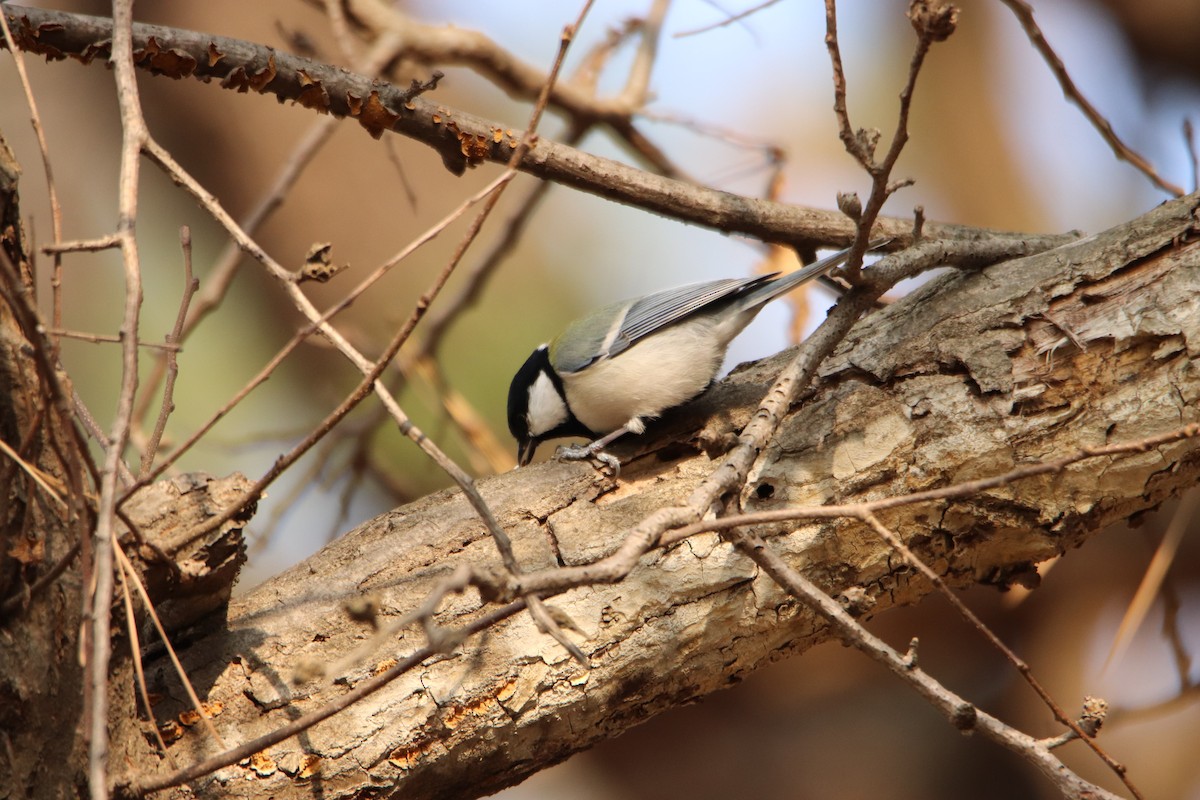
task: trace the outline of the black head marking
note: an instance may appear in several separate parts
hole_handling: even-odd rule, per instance
[[[542,374],[550,380],[561,397],[565,399],[566,395],[563,381],[551,364],[547,345],[540,345],[529,357],[516,373],[510,385],[507,408],[509,430],[518,443],[518,463],[523,466],[531,460],[538,445],[545,440],[567,436],[594,436],[591,432],[577,420],[567,404],[567,420],[550,430],[531,436],[528,419],[530,390]]]

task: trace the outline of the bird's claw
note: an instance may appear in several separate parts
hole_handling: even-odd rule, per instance
[[[608,453],[602,451],[598,451],[592,454],[593,464],[595,466],[597,462],[607,468],[610,474],[610,477],[614,479],[618,477],[621,465],[618,458]],[[601,467],[596,468],[603,472]]]
[[[607,469],[612,478],[616,478],[620,471],[620,461],[614,456],[606,452],[601,448],[595,448],[590,445],[560,445],[556,450],[555,459],[566,461],[579,460],[589,460],[598,471],[603,472]]]

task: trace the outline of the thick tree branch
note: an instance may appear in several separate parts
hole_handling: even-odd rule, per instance
[[[522,134],[517,130],[443,105],[395,85],[246,41],[155,25],[134,24],[135,64],[155,74],[220,82],[224,88],[270,94],[325,113],[354,118],[375,137],[392,130],[437,149],[447,167],[457,173],[482,161],[507,164]],[[601,158],[543,138],[520,162],[522,172],[684,222],[797,247],[819,245],[848,246],[856,234],[854,222],[839,212],[807,208],[734,194],[656,175],[612,160]],[[111,19],[4,4],[0,7],[7,16],[18,47],[53,59],[71,57],[86,63],[109,58]],[[996,231],[931,221],[923,229],[927,238],[977,239],[997,235]],[[912,241],[912,220],[905,218],[881,218],[871,235],[892,237],[894,250]],[[1066,237],[1021,237],[1043,239],[1046,247],[1066,241]]]
[[[189,672],[225,710],[215,723],[231,746],[242,746],[373,681],[370,697],[241,765],[233,764],[189,784],[201,796],[222,796],[232,784],[249,797],[312,793],[295,764],[320,762],[308,778],[347,793],[380,791],[411,798],[485,795],[659,712],[722,687],[781,655],[800,652],[829,636],[827,629],[733,546],[708,532],[647,555],[622,583],[574,589],[551,602],[580,628],[573,636],[595,668],[583,670],[521,614],[493,627],[482,638],[457,637],[495,609],[472,590],[445,598],[431,620],[434,649],[423,630],[405,629],[368,662],[333,683],[292,683],[295,664],[307,658],[330,663],[357,648],[365,633],[342,609],[368,596],[381,610],[382,623],[420,608],[462,564],[483,575],[500,564],[486,530],[459,493],[447,490],[375,519],[230,606],[229,625],[190,648]],[[824,381],[763,452],[737,504],[746,511],[887,497],[991,475],[1100,444],[1141,439],[1199,421],[1200,377],[1192,362],[1200,347],[1200,245],[1196,244],[1198,196],[1188,196],[1096,237],[977,272],[950,273],[861,322],[822,371]],[[1036,563],[1076,547],[1098,529],[1154,506],[1200,477],[1200,445],[1183,440],[1124,457],[1108,456],[952,501],[891,509],[877,516],[950,585],[1007,584],[1028,575]],[[584,465],[548,464],[481,481],[480,489],[508,531],[521,564],[531,570],[586,564],[611,551],[650,510],[677,502],[709,474],[712,463],[685,443],[721,450],[745,423],[782,361],[775,359],[735,373],[731,379],[644,438],[615,491]],[[833,595],[853,589],[873,602],[872,614],[920,599],[931,587],[868,528],[851,520],[760,527],[777,553]],[[171,746],[178,762],[192,764],[215,754],[215,745],[192,731]],[[166,668],[152,663],[147,672],[168,697],[179,695]],[[152,782],[147,752],[129,783]],[[704,432],[693,431],[698,412],[710,417]],[[396,677],[388,684],[371,677],[376,671]]]

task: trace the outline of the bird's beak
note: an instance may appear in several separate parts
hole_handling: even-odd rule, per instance
[[[532,437],[519,442],[517,456],[518,466],[526,466],[531,462],[538,445],[538,441]]]

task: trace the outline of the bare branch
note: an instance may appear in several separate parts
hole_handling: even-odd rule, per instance
[[[1194,126],[1190,118],[1185,118],[1183,125],[1183,133],[1185,141],[1189,163],[1191,168],[1192,188],[1193,191],[1200,190],[1200,156],[1197,152],[1197,147]]]
[[[174,327],[166,337],[166,343],[169,348],[166,354],[167,372],[161,407],[155,426],[143,453],[139,477],[144,480],[150,472],[170,414],[174,409],[174,387],[178,371],[177,353],[178,345],[181,339],[190,301],[199,288],[199,281],[193,277],[192,268],[191,233],[185,225],[180,232],[184,271],[184,287]]]
[[[756,5],[735,14],[729,15],[717,22],[704,26],[677,33],[675,37],[680,38],[699,34],[739,22],[760,11],[776,4],[780,0],[765,0]]]
[[[125,301],[122,325],[122,372],[117,407],[101,474],[97,519],[92,544],[92,589],[89,600],[91,637],[87,654],[88,764],[89,790],[93,800],[105,800],[108,796],[108,678],[112,644],[110,634],[113,582],[115,569],[113,551],[118,484],[118,466],[123,464],[123,451],[128,441],[138,381],[139,349],[139,318],[142,299],[140,258],[135,232],[138,204],[140,154],[147,137],[133,65],[132,20],[132,0],[114,0],[112,60],[122,123],[122,137],[117,230],[123,258],[125,281]]]
[[[976,731],[1021,756],[1038,768],[1069,798],[1102,798],[1118,800],[1118,796],[1084,780],[1068,769],[1051,753],[1052,745],[1037,740],[1003,723],[947,689],[914,664],[910,658],[900,654],[858,624],[841,606],[789,565],[759,537],[736,530],[730,534],[735,543],[791,595],[800,599],[832,626],[843,641],[883,664],[895,675],[907,683],[944,714],[949,722],[964,733]]]
[[[398,620],[444,596],[429,635],[443,647],[488,628],[472,625],[492,612],[506,570],[476,512],[459,493],[441,493],[389,513],[331,544],[304,564],[234,602],[227,625],[193,647],[191,662],[214,676],[210,696],[227,703],[223,723],[243,737],[232,752],[196,751],[196,765],[164,777],[132,777],[146,788],[192,779],[265,748],[326,754],[321,771],[327,780],[365,780],[362,757],[406,796],[492,791],[645,717],[728,684],[781,653],[806,649],[827,629],[784,599],[771,580],[711,534],[643,557],[621,586],[594,585],[557,601],[585,630],[579,642],[595,668],[585,673],[520,617],[494,629],[460,687],[466,653],[448,654],[419,633],[395,637],[394,686],[383,688],[365,665],[334,684],[249,688],[244,669],[227,676],[227,660],[265,638],[292,654],[334,661],[362,641],[361,623],[346,619],[345,604],[365,596]],[[796,504],[799,497],[872,499],[909,493],[917,480],[936,488],[956,481],[961,461],[933,456],[988,442],[981,464],[1035,460],[1065,442],[1104,442],[1112,427],[1143,423],[1141,445],[1169,419],[1195,425],[1195,373],[1182,368],[1187,353],[1139,340],[1138,348],[1162,352],[1131,379],[1134,361],[1104,359],[1103,329],[1078,328],[1089,349],[1061,351],[1051,391],[1077,396],[1086,382],[1090,410],[1068,417],[1006,404],[1016,389],[992,387],[985,377],[990,360],[960,362],[961,348],[993,345],[1005,375],[1021,375],[1036,361],[1043,305],[1087,295],[1095,319],[1137,309],[1129,294],[1113,291],[1109,276],[1143,287],[1137,302],[1159,309],[1161,321],[1194,297],[1195,270],[1174,268],[1200,252],[1179,237],[1194,226],[1194,200],[1172,202],[1130,225],[1045,255],[998,265],[983,273],[950,274],[875,315],[822,368],[826,379],[803,407],[787,410],[785,426],[754,462],[753,484],[720,498],[754,508]],[[898,504],[879,516],[924,559],[941,536],[951,540],[943,579],[953,586],[1006,581],[1033,562],[1075,547],[1101,525],[1126,517],[1195,482],[1196,440],[1180,440],[1120,457],[1097,451],[1107,493],[1093,504],[1097,469],[1064,469],[1051,480],[1033,475],[1021,490],[997,488],[953,503],[954,515],[905,513]],[[626,465],[620,492],[596,484],[586,465],[545,464],[480,482],[528,569],[517,588],[582,586],[553,576],[575,577],[601,554],[621,551],[651,508],[687,520],[690,510],[676,503],[701,491],[713,464],[704,453],[681,457],[678,448],[698,440],[695,416],[637,444],[650,452]],[[854,526],[791,525],[770,544],[835,593],[857,586],[882,609],[915,601],[928,591],[877,537]],[[781,362],[740,371],[695,412],[720,410],[712,424],[724,432],[741,429]],[[370,689],[392,723],[370,733],[365,749],[340,757],[353,717],[329,718]],[[459,565],[471,567],[473,586],[460,596],[439,593]],[[1024,755],[1053,770],[1049,746],[1026,737]],[[298,704],[321,710],[304,718],[347,727],[304,729],[294,716]],[[191,788],[212,793],[245,770],[230,766],[229,771]],[[956,721],[986,725],[965,700],[950,705]],[[1126,333],[1110,347],[1124,347],[1139,336],[1170,340],[1172,329]],[[899,274],[902,255],[879,262],[882,274]],[[986,525],[999,529],[997,536],[954,536]],[[775,501],[757,500],[762,485],[776,487]],[[1131,393],[1155,398],[1160,407],[1130,402]],[[266,792],[282,786],[282,776],[255,784]],[[895,435],[878,435],[881,420],[898,425]],[[303,728],[306,738],[274,748]],[[653,455],[671,446],[675,454],[662,462]],[[864,453],[880,438],[884,454]],[[719,454],[723,441],[714,430],[712,451]],[[454,689],[435,689],[452,673]]]
[[[336,130],[339,121],[331,116],[314,121],[300,138],[265,191],[257,200],[240,225],[247,236],[253,236],[283,203],[287,194]],[[179,339],[184,342],[220,304],[226,295],[240,265],[244,252],[236,237],[232,237],[220,254],[215,265],[209,272],[204,285],[195,297]],[[362,71],[367,75],[375,75],[387,61],[394,58],[399,42],[393,37],[383,37],[363,60]],[[167,365],[165,360],[159,359],[147,381],[148,387],[156,387],[163,379]],[[149,412],[152,392],[144,395],[135,412],[135,419],[144,420]]]
[[[0,28],[3,32],[3,39],[8,49],[12,52],[14,61],[30,112],[30,120],[37,140],[45,174],[51,213],[53,244],[61,243],[63,234],[62,211],[53,174],[48,145],[38,109],[27,74],[23,55],[16,49],[6,15],[0,13]],[[51,282],[53,298],[52,318],[55,327],[62,327],[62,262],[59,253],[54,253]]]
[[[1100,134],[1118,159],[1128,162],[1147,177],[1154,185],[1174,196],[1181,196],[1186,193],[1183,188],[1161,177],[1150,162],[1131,148],[1117,135],[1110,122],[1079,91],[1062,61],[1049,44],[1035,20],[1032,7],[1023,0],[1002,0],[1018,19],[1031,43],[1043,58],[1060,84],[1065,96],[1080,108],[1085,117]]]
[[[248,42],[152,25],[135,25],[142,67],[152,68],[155,62],[151,38],[188,66],[178,76],[221,81],[227,87],[264,92],[339,116],[353,117],[376,136],[390,129],[437,149],[448,168],[457,173],[480,161],[507,163],[520,138],[507,127],[414,95],[394,86]],[[839,212],[813,209],[732,194],[654,175],[612,160],[590,155],[543,138],[520,162],[522,172],[685,222],[792,246],[807,244],[849,246],[857,229]],[[106,55],[112,24],[105,19],[4,4],[20,48],[49,55],[74,54],[89,60]],[[911,221],[906,218],[885,218],[870,235],[893,238],[892,249],[901,249],[909,240]],[[925,231],[930,238],[979,238],[996,232],[969,226],[929,222]]]

